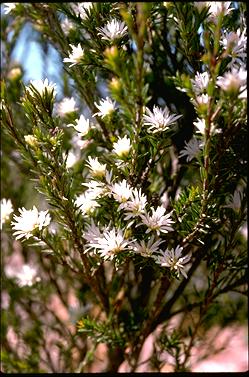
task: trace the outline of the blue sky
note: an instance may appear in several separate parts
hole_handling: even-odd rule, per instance
[[[57,51],[51,46],[50,46],[48,55],[45,60],[40,46],[32,35],[32,29],[31,25],[27,24],[23,29],[19,37],[18,43],[17,43],[12,55],[12,60],[21,64],[24,70],[24,83],[27,84],[30,80],[34,80],[45,79],[46,77],[57,84],[58,94],[60,93],[60,85],[59,78],[62,67],[62,63],[59,55]]]
[[[41,79],[42,77],[42,66],[41,53],[39,48],[36,42],[34,41],[27,42],[27,33],[30,33],[30,26],[26,25],[22,30],[19,36],[18,41],[13,51],[12,56],[12,62],[20,63],[23,67],[25,72],[24,79],[25,83],[30,80]],[[1,3],[1,18],[6,16],[4,9],[4,3]],[[13,35],[13,31],[10,31],[8,35],[8,40],[10,41]]]
[[[31,41],[27,42],[26,36],[30,28],[26,26],[22,31],[17,44],[13,52],[12,59],[17,62],[19,62],[23,66],[25,73],[24,80],[25,82],[30,80],[41,79],[42,77],[42,66],[41,51],[38,45],[35,41]]]

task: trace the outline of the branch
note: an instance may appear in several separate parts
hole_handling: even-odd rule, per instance
[[[180,284],[176,290],[172,297],[163,307],[159,316],[154,321],[151,327],[151,332],[155,330],[155,329],[158,325],[171,317],[170,312],[171,309],[175,303],[182,294],[184,290],[188,284],[192,276],[201,262],[202,258],[205,254],[209,248],[211,240],[210,239],[208,243],[208,240],[205,245],[202,248],[202,249],[196,252],[196,258],[191,267],[188,273],[188,279],[184,279]]]

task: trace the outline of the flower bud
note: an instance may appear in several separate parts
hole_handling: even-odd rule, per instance
[[[18,79],[22,76],[22,72],[20,68],[21,67],[14,67],[16,68],[12,68],[8,73],[8,76],[7,76],[9,80],[14,81]]]
[[[111,82],[109,83],[109,87],[110,89],[118,92],[119,90],[120,92],[121,87],[121,83],[119,79],[115,78],[112,78]]]
[[[33,147],[33,148],[38,146],[38,141],[36,137],[32,135],[25,135],[24,138],[27,144],[31,147]]]
[[[107,48],[105,49],[104,54],[106,58],[106,60],[114,69],[116,65],[119,57],[119,54],[117,46],[113,46],[109,48]]]

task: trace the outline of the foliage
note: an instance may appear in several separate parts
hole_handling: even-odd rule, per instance
[[[247,272],[245,227],[246,223],[246,110],[246,45],[245,4],[240,2],[197,2],[101,3],[6,3],[1,22],[1,37],[3,53],[1,91],[1,203],[3,296],[5,300],[2,318],[2,369],[6,373],[53,372],[86,372],[94,370],[98,347],[104,344],[106,351],[102,368],[105,372],[118,372],[123,362],[131,373],[137,369],[142,348],[150,333],[155,337],[154,350],[149,362],[153,371],[160,371],[169,356],[175,372],[191,370],[191,351],[203,339],[209,327],[214,325],[227,326],[232,322],[243,322],[246,317],[246,277]],[[40,45],[46,62],[52,46],[59,55],[57,83],[44,69],[44,78],[26,83],[23,65],[13,61],[13,52],[18,43],[21,31],[28,25],[32,26],[32,36]],[[19,267],[12,264],[16,257],[19,261]]]

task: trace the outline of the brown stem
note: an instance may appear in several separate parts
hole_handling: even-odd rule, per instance
[[[99,298],[102,305],[106,312],[109,312],[109,301],[107,295],[106,295],[102,292],[98,281],[97,280],[96,275],[92,276],[91,273],[91,266],[87,257],[84,253],[84,247],[81,235],[80,236],[79,231],[76,224],[75,223],[71,212],[71,208],[66,212],[69,226],[72,232],[74,243],[82,261],[84,268],[84,278],[89,285],[93,290],[97,296]]]
[[[142,330],[140,331],[139,338],[135,340],[134,355],[133,357],[134,363],[131,371],[134,372],[138,364],[138,358],[145,340],[151,331],[151,327],[153,323],[153,322],[159,315],[162,309],[162,302],[168,289],[170,286],[170,281],[168,277],[166,276],[162,276],[160,283],[160,287],[157,296],[156,300],[153,305],[153,309],[149,317],[145,323]]]
[[[205,245],[202,248],[202,249],[195,253],[196,257],[189,271],[188,272],[188,278],[183,280],[180,284],[171,298],[163,307],[159,316],[154,321],[151,327],[151,330],[154,331],[157,326],[161,323],[168,319],[170,315],[170,311],[173,306],[178,299],[183,293],[183,292],[188,284],[193,274],[196,270],[200,263],[203,257],[208,249],[210,241],[207,240]]]
[[[193,274],[199,265],[201,261],[203,256],[208,248],[211,241],[207,239],[207,240],[202,249],[196,253],[196,258],[193,263],[188,273],[188,278],[182,281],[169,301],[164,305],[161,304],[161,309],[159,306],[155,313],[157,316],[151,317],[146,323],[143,329],[142,333],[140,332],[138,339],[136,339],[134,343],[135,345],[133,349],[132,358],[133,362],[131,372],[134,372],[137,366],[138,362],[138,358],[145,340],[148,335],[155,330],[158,325],[171,317],[170,313],[171,309],[175,303],[182,294],[184,290],[188,284]],[[163,294],[165,287],[161,286],[157,298],[158,303]]]
[[[106,368],[105,373],[117,373],[119,368],[119,367],[124,360],[124,351],[122,348],[118,347],[112,348],[111,346],[108,351],[108,364]]]

